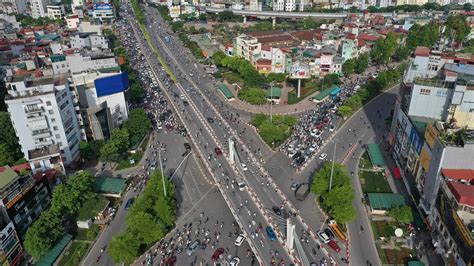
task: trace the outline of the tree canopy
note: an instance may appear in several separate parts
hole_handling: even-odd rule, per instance
[[[241,57],[230,57],[226,55],[221,51],[216,51],[212,57],[215,63],[218,65],[231,70],[236,73],[240,75],[244,81],[244,86],[249,87],[262,87],[266,82],[265,78],[261,75],[258,72],[250,62]]]
[[[135,146],[139,143],[152,127],[150,120],[147,115],[143,108],[135,108],[129,112],[128,119],[124,122],[122,127],[126,129],[130,133],[134,133],[130,135],[130,145],[131,147]]]
[[[405,205],[403,206],[394,207],[388,211],[388,215],[396,220],[397,222],[407,224],[413,222],[414,219],[413,214],[412,208],[410,206]]]
[[[20,159],[24,157],[21,151],[19,146],[17,137],[8,113],[6,112],[0,112],[0,129],[1,127],[0,134],[0,165],[13,165]]]
[[[176,205],[174,194],[174,184],[165,177],[165,183],[167,191],[167,197],[164,196],[163,185],[160,171],[155,171],[151,176],[143,192],[135,201],[129,211],[126,219],[127,229],[123,234],[113,237],[108,249],[108,253],[116,263],[124,262],[130,264],[140,254],[140,247],[149,246],[162,238],[174,225],[176,212],[175,214]]]
[[[53,192],[50,210],[42,212],[38,219],[28,228],[25,238],[24,245],[28,253],[37,259],[45,254],[65,232],[64,222],[77,216],[77,212],[85,200],[93,196],[92,190],[93,190],[94,177],[88,172],[84,171],[79,171],[68,179],[65,183],[58,185]]]
[[[446,25],[445,36],[452,38],[454,40],[459,43],[463,42],[468,34],[470,33],[470,28],[469,24],[468,24],[465,16],[461,15],[453,15],[449,16],[445,24]]]
[[[287,115],[272,115],[272,122],[270,122],[269,117],[264,114],[257,114],[252,117],[251,122],[253,125],[257,127],[260,136],[269,146],[274,147],[278,146],[286,140],[291,134],[293,127],[297,122],[297,118],[293,116]]]
[[[259,88],[253,87],[251,88],[246,88],[239,90],[238,94],[238,98],[251,104],[256,105],[261,105],[266,103],[267,101],[266,97],[267,93],[263,90]]]
[[[379,38],[371,50],[370,55],[371,59],[376,62],[382,64],[386,64],[390,62],[392,57],[395,53],[397,48],[397,38],[394,34],[393,32],[389,32],[386,37],[387,38]]]
[[[331,189],[329,190],[330,177],[331,177],[332,162],[328,162],[314,175],[311,187],[311,191],[319,197],[321,206],[331,216],[340,223],[347,223],[356,218],[356,212],[352,204],[352,202],[355,196],[351,185],[349,176],[347,174],[347,169],[342,165],[338,163],[334,163],[333,179]]]

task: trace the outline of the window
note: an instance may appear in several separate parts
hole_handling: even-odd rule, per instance
[[[447,97],[448,94],[446,90],[439,90],[436,92],[436,96],[441,97]]]
[[[55,137],[56,139],[60,139],[60,134],[56,134]]]
[[[51,122],[54,123],[55,123],[56,119],[55,121],[55,118],[51,118]]]
[[[47,111],[50,113],[48,114],[54,114],[54,111],[52,110]]]
[[[431,91],[430,89],[420,89],[420,95],[430,95]]]
[[[46,101],[46,105],[49,106],[51,106],[51,101]]]
[[[63,146],[62,142],[58,142],[57,144],[61,147]]]
[[[56,126],[54,126],[53,129],[54,131],[58,131],[58,127]]]

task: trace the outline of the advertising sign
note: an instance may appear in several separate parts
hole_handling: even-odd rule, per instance
[[[103,3],[99,3],[94,5],[94,10],[110,10],[112,9],[112,5],[111,4]]]
[[[423,146],[423,141],[419,135],[417,131],[413,126],[412,128],[409,137],[411,143],[415,150],[416,150],[417,154],[420,154],[421,150]]]
[[[296,63],[291,66],[290,73],[290,78],[293,79],[306,79],[310,77],[310,70],[309,65],[302,63]]]
[[[437,131],[432,124],[429,124],[426,129],[425,134],[425,141],[429,146],[429,147],[433,149],[434,147],[437,136]]]

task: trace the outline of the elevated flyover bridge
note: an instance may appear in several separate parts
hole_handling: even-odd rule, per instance
[[[246,17],[249,16],[263,17],[268,18],[272,18],[275,23],[275,18],[296,18],[303,19],[309,17],[317,18],[322,19],[343,19],[347,17],[350,13],[328,13],[306,12],[294,12],[272,11],[267,11],[245,10],[230,9],[209,7],[204,7],[205,13],[219,13],[225,11],[232,11],[236,15],[241,15],[244,19],[244,24],[246,21]],[[392,17],[394,13],[376,13],[387,17]]]

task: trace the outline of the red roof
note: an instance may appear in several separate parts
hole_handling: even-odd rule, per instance
[[[379,37],[377,36],[372,35],[368,34],[360,34],[357,38],[358,40],[369,41],[375,41],[379,39]]]
[[[422,46],[418,46],[415,51],[415,55],[418,56],[428,57],[429,56],[431,51],[430,48]]]
[[[268,59],[265,59],[261,58],[259,59],[255,62],[259,65],[271,65],[272,61]]]
[[[271,46],[269,45],[262,45],[261,48],[261,50],[267,51],[271,51]]]
[[[123,56],[119,56],[118,59],[118,63],[120,66],[125,64],[126,62],[125,58]]]
[[[348,39],[355,40],[357,36],[355,34],[351,33],[347,33],[345,37]]]
[[[459,181],[460,180],[462,179],[465,180],[470,183],[474,182],[474,169],[442,169],[441,172],[444,177]]]
[[[51,169],[44,172],[40,172],[33,175],[33,178],[36,180],[40,180],[44,175],[48,181],[48,183],[53,183],[51,182],[55,180],[54,179],[55,175],[56,177],[57,171],[53,169]]]
[[[294,31],[296,32],[292,32],[291,35],[301,41],[303,40],[308,41],[313,40],[313,32],[309,31]]]
[[[474,11],[468,11],[463,13],[465,14],[463,15],[470,16],[474,16]]]
[[[455,77],[458,75],[456,73],[448,70],[445,70],[445,76],[451,77]]]
[[[448,182],[448,186],[451,192],[456,199],[458,203],[474,207],[474,186],[470,185],[463,184],[458,182]]]

